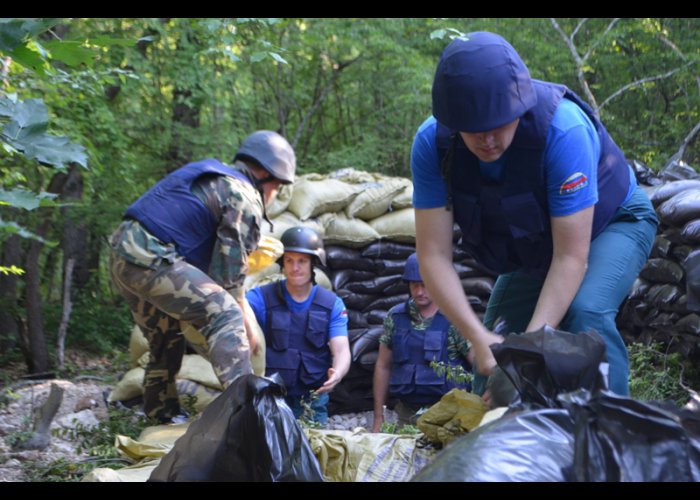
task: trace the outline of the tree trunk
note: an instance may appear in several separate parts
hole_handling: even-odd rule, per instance
[[[29,355],[26,360],[30,374],[44,372],[49,370],[49,360],[44,328],[40,283],[41,271],[39,264],[43,243],[36,240],[30,240],[25,263],[25,283],[27,326],[27,336]],[[52,178],[47,191],[51,193],[60,193],[69,176],[63,173],[57,173]],[[53,213],[46,210],[46,216],[33,233],[44,238],[53,223]]]
[[[15,348],[20,339],[19,307],[17,293],[17,285],[18,275],[10,274],[0,276],[0,353],[6,354]],[[2,265],[7,267],[14,266],[21,267],[21,256],[22,252],[21,243],[21,238],[17,235],[12,235],[4,242],[2,250]]]
[[[69,257],[66,261],[64,276],[63,299],[63,311],[57,335],[57,367],[60,371],[64,369],[64,354],[65,340],[67,333],[70,316],[72,310],[71,287],[73,271],[75,260]]]
[[[67,207],[62,209],[65,216],[65,223],[62,242],[64,269],[66,262],[70,259],[74,259],[75,265],[71,279],[74,285],[74,294],[84,288],[88,283],[90,276],[88,233],[84,217],[72,207]],[[74,164],[69,170],[67,179],[61,191],[61,198],[68,202],[81,200],[83,196],[83,178],[81,168]]]

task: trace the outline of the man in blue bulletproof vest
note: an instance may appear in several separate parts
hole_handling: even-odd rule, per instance
[[[148,340],[150,355],[144,378],[144,410],[148,416],[167,422],[181,413],[175,378],[180,369],[186,343],[179,321],[187,321],[200,331],[207,341],[201,353],[209,359],[218,378],[225,389],[241,374],[252,373],[249,338],[254,339],[241,305],[244,297],[243,283],[248,269],[248,255],[257,248],[266,206],[274,199],[281,184],[293,183],[296,165],[294,150],[286,139],[275,132],[261,130],[251,134],[242,143],[230,166],[214,158],[193,162],[174,171],[160,181],[129,207],[120,226],[112,235],[110,267],[113,281],[131,309],[134,318]]]
[[[314,230],[304,227],[294,227],[284,231],[281,241],[285,249],[281,261],[285,279],[249,290],[246,297],[265,336],[266,346],[266,374],[279,373],[285,384],[287,392],[286,400],[297,419],[303,414],[304,404],[311,408],[311,420],[326,426],[328,419],[328,394],[342,379],[350,368],[351,357],[348,338],[348,319],[345,305],[336,294],[315,284],[314,266],[325,265],[326,258],[322,240]]]
[[[491,331],[495,318],[504,317],[512,332],[534,331],[546,324],[574,333],[594,329],[605,339],[610,368],[609,386],[616,394],[628,395],[628,362],[626,348],[615,324],[616,312],[648,257],[658,222],[653,208],[622,153],[591,108],[565,86],[533,79],[515,49],[499,35],[475,31],[456,38],[445,48],[438,63],[432,90],[433,115],[420,126],[414,138],[411,157],[416,215],[417,251],[429,291],[440,309],[472,344],[477,372],[488,376],[496,364],[489,346],[503,339]],[[499,275],[482,323],[470,307],[452,264],[453,222],[461,226],[461,245],[481,264]],[[482,393],[487,379],[476,375],[473,392]]]
[[[391,308],[384,322],[384,333],[379,340],[379,352],[375,367],[373,383],[374,409],[373,432],[380,432],[388,393],[400,400],[394,408],[398,418],[397,424],[400,428],[407,424],[416,425],[416,412],[422,407],[431,406],[452,388],[470,389],[469,384],[458,384],[437,373],[429,364],[434,361],[462,367],[466,373],[472,370],[469,361],[469,344],[439,311],[426,289],[420,271],[417,256],[414,252],[407,259],[402,279],[408,283],[411,297],[406,303],[397,305]]]

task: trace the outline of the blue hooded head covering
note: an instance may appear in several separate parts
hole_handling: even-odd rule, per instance
[[[473,32],[461,36],[452,41],[444,50],[439,60],[432,88],[432,102],[433,114],[437,121],[453,130],[474,133],[496,129],[513,121],[535,106],[537,98],[528,69],[514,48],[501,36],[488,32]]]

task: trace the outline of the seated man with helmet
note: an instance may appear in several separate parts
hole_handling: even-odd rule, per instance
[[[469,344],[440,311],[429,295],[420,273],[417,256],[414,252],[407,259],[402,279],[408,283],[411,297],[407,302],[391,308],[384,322],[384,333],[379,340],[379,352],[375,367],[373,384],[374,400],[374,418],[372,432],[380,432],[384,416],[384,408],[388,393],[400,400],[393,409],[397,412],[399,429],[408,424],[415,425],[417,418],[416,412],[421,408],[433,405],[446,393],[456,387],[470,391],[469,383],[459,384],[446,378],[446,374],[439,375],[430,365],[432,361],[445,363],[446,367],[462,367],[466,373],[471,371]]]
[[[345,305],[337,295],[317,285],[315,281],[314,266],[325,265],[326,257],[321,238],[314,230],[304,227],[292,227],[283,233],[281,240],[285,250],[280,262],[286,279],[249,290],[246,297],[265,336],[266,346],[266,374],[279,373],[285,384],[287,392],[286,401],[298,419],[303,415],[305,404],[312,410],[309,419],[323,425],[327,425],[329,392],[339,383],[349,370],[351,358],[347,330],[348,320]]]

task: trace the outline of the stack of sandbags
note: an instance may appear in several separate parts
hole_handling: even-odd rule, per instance
[[[691,357],[700,355],[700,307],[689,299],[687,275],[690,270],[688,256],[700,249],[700,177],[692,168],[681,162],[672,162],[656,177],[649,175],[641,176],[642,168],[635,164],[638,179],[648,192],[659,217],[660,223],[650,257],[634,284],[627,300],[622,307],[618,316],[618,327],[627,342],[643,342],[660,341],[668,346],[670,352],[678,352]]]

